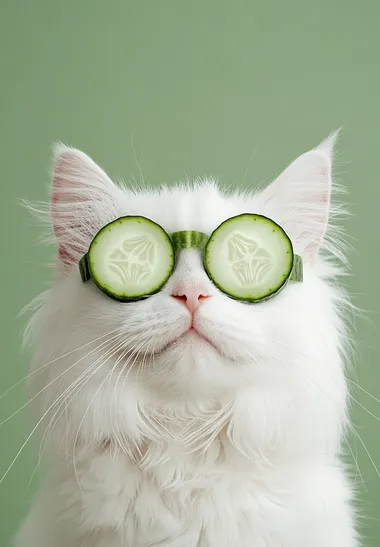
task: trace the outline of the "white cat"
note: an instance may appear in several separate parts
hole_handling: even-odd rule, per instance
[[[342,272],[333,259],[343,257],[338,230],[333,231],[328,219],[340,209],[330,204],[332,151],[335,136],[298,158],[272,184],[255,192],[224,194],[212,180],[151,190],[116,186],[100,168],[81,151],[59,145],[55,149],[51,211],[52,224],[59,248],[56,277],[52,288],[43,294],[28,330],[35,349],[30,387],[42,431],[47,467],[43,484],[16,539],[16,547],[358,547],[351,486],[341,459],[341,444],[348,427],[345,373],[346,336],[344,320],[348,299],[336,282]],[[290,284],[273,299],[254,305],[233,300],[215,288],[205,272],[197,249],[181,250],[175,271],[161,291],[145,300],[125,304],[107,297],[92,282],[82,283],[77,263],[101,227],[122,215],[142,215],[159,223],[168,234],[181,230],[197,230],[209,234],[224,220],[245,212],[262,214],[278,222],[290,236],[296,253],[304,260],[304,282]]]

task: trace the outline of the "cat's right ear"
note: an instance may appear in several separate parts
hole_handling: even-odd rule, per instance
[[[117,216],[117,197],[115,193],[116,187],[105,172],[89,157],[84,153],[74,148],[68,147],[59,143],[53,146],[53,165],[51,203],[51,211],[52,223],[59,250],[59,259],[66,268],[78,262],[87,251],[93,237],[102,226]]]
[[[320,247],[325,244],[325,235],[328,227],[331,207],[332,175],[332,162],[334,154],[334,146],[339,132],[334,132],[318,146],[304,153],[295,160],[269,185],[261,192],[260,196],[265,214],[280,224],[290,236],[297,252],[307,262],[314,264]]]

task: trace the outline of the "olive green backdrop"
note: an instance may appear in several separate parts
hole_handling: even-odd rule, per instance
[[[50,273],[47,266],[55,250],[38,244],[41,231],[18,204],[19,198],[46,199],[51,141],[60,140],[85,150],[113,175],[132,180],[140,177],[136,154],[146,181],[157,184],[210,173],[225,183],[252,185],[275,176],[290,160],[324,138],[333,129],[344,126],[339,148],[337,175],[348,186],[352,218],[344,222],[352,242],[352,276],[348,281],[356,305],[365,310],[364,318],[357,318],[356,376],[363,390],[354,389],[354,421],[357,433],[349,441],[363,477],[353,468],[360,499],[365,547],[380,545],[380,479],[374,466],[380,468],[379,405],[365,391],[380,399],[379,344],[379,200],[380,46],[379,31],[380,5],[378,0],[259,1],[249,0],[135,0],[0,0],[0,46],[1,302],[1,355],[0,394],[25,377],[28,358],[20,349],[20,333],[26,320],[16,318],[21,308],[48,285]],[[37,462],[37,445],[33,436],[0,486],[0,545],[6,547],[23,513],[37,481],[27,487]],[[0,477],[4,474],[35,425],[26,407],[0,427]],[[0,399],[0,421],[4,420],[26,402],[22,385]]]

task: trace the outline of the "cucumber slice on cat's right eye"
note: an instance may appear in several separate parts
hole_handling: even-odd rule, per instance
[[[137,300],[157,292],[163,287],[174,269],[175,261],[175,254],[173,244],[169,237],[161,226],[143,216],[126,216],[118,219],[103,227],[95,236],[86,255],[81,260],[79,266],[83,282],[92,278],[97,287],[111,297],[122,302]]]
[[[204,266],[209,277],[220,290],[233,298],[250,302],[259,302],[265,300],[278,293],[290,279],[297,281],[302,281],[302,260],[298,255],[294,255],[292,243],[283,229],[272,220],[261,215],[246,213],[229,219],[222,223],[212,234],[205,248],[204,261]]]

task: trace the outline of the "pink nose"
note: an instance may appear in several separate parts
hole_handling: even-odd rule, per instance
[[[207,289],[203,284],[197,283],[191,284],[184,283],[178,285],[173,292],[172,296],[177,299],[183,301],[183,302],[189,310],[192,315],[198,308],[200,304],[201,299],[207,298],[209,295]]]

